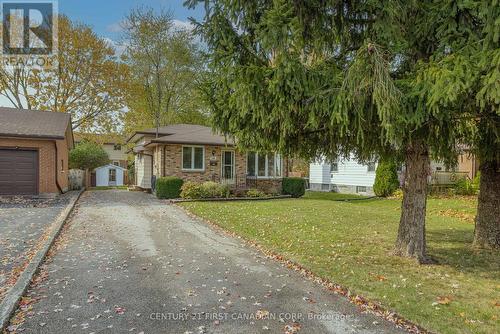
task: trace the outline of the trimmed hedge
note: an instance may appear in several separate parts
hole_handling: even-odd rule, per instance
[[[181,178],[175,177],[163,177],[156,180],[156,196],[161,199],[170,199],[179,198],[181,193],[181,188],[185,182]]]
[[[291,195],[292,197],[297,198],[304,196],[305,192],[306,185],[306,181],[302,178],[294,177],[290,177],[288,178],[283,178],[282,184],[282,188],[283,194],[287,195]]]
[[[376,172],[376,176],[373,188],[375,194],[380,197],[388,197],[392,195],[400,186],[398,177],[397,172],[397,167],[395,163],[386,161],[381,161],[378,166]]]

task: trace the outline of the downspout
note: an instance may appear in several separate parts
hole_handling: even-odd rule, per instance
[[[60,193],[62,194],[64,193],[61,186],[60,185],[58,179],[58,152],[57,141],[54,141],[55,153],[55,177],[56,185]]]
[[[166,161],[166,146],[163,146],[163,153],[162,158],[163,162],[162,163],[162,176],[165,177],[166,175],[166,165],[165,167]]]

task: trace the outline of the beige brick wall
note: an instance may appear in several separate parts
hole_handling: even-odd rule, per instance
[[[183,145],[170,145],[158,146],[153,149],[154,161],[153,168],[155,176],[176,176],[189,181],[202,182],[215,180],[217,182],[221,180],[222,166],[222,151],[226,150],[235,151],[235,171],[236,181],[239,186],[244,186],[246,181],[247,165],[247,158],[246,153],[242,153],[237,151],[232,148],[220,146],[205,146],[205,167],[204,171],[187,171],[182,169],[182,149]],[[259,179],[257,180],[248,180],[248,186],[254,187],[269,192],[281,192],[281,179]],[[210,165],[210,158],[215,155],[217,163],[214,167]],[[284,159],[283,170],[285,174],[287,170],[287,160]]]
[[[154,152],[155,161],[154,164],[154,173],[158,176],[175,176],[183,178],[185,180],[200,182],[209,181],[213,180],[218,181],[221,179],[221,172],[222,150],[233,150],[235,149],[218,146],[212,146],[210,145],[204,146],[205,152],[205,167],[204,171],[190,171],[182,169],[182,149],[183,145],[165,145],[165,157],[163,157],[163,147],[157,147]],[[235,172],[237,180],[244,180],[246,173],[246,155],[235,151]],[[210,160],[213,155],[215,156],[217,164],[213,166],[210,165]],[[164,160],[164,168],[162,168],[163,158]]]
[[[32,148],[38,150],[39,164],[39,193],[59,193],[56,183],[56,170],[59,183],[64,192],[68,190],[68,146],[66,140],[60,140],[56,141],[48,140],[26,139],[8,138],[0,138],[0,147],[13,147]],[[58,155],[56,163],[56,148],[54,142],[57,146]]]

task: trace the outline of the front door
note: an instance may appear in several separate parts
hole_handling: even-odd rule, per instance
[[[222,183],[229,184],[234,184],[235,182],[235,155],[234,151],[222,151]]]

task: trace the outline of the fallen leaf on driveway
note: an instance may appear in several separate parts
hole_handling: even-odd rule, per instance
[[[287,334],[295,334],[299,332],[301,328],[301,326],[299,323],[295,322],[294,323],[290,325],[286,325],[284,328],[284,333]]]
[[[266,318],[268,315],[269,317],[269,311],[265,310],[258,310],[256,313],[256,319],[260,320]]]
[[[115,312],[118,314],[124,314],[126,310],[125,308],[121,307],[115,306]]]

